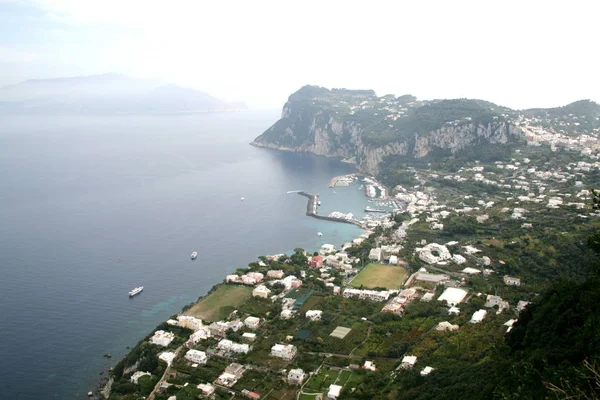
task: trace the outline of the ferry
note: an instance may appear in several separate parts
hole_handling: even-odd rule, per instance
[[[191,259],[193,260],[197,258],[197,253],[195,250],[192,254],[191,252]]]
[[[130,298],[138,294],[142,291],[143,291],[144,287],[142,286],[138,287],[137,287],[132,290],[128,292]]]

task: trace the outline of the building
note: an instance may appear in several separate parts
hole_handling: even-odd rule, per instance
[[[321,255],[316,255],[318,256],[313,256],[309,263],[310,267],[315,268],[322,268],[323,264],[323,259]]]
[[[243,374],[245,370],[243,365],[242,365],[238,363],[232,363],[223,371],[225,372],[233,375],[237,378],[240,378]]]
[[[451,306],[455,306],[464,300],[467,294],[466,290],[451,287],[446,289],[438,299],[438,301],[445,301]]]
[[[332,244],[323,244],[319,252],[320,255],[325,255],[336,251],[336,249],[334,245]]]
[[[260,395],[258,393],[250,391],[246,389],[243,389],[242,392],[241,392],[244,397],[251,399],[258,400],[260,399]]]
[[[371,248],[368,258],[371,260],[375,261],[380,262],[382,257],[382,253],[381,248],[373,248],[372,250]]]
[[[501,297],[493,295],[487,295],[486,300],[486,304],[485,302],[484,307],[490,308],[496,306],[498,306],[499,310],[498,311],[500,312],[505,309],[509,309],[510,307],[509,303],[501,298]]]
[[[271,349],[271,356],[272,356],[285,359],[290,360],[294,358],[297,352],[297,348],[295,346],[291,345],[275,344]]]
[[[412,368],[415,364],[417,360],[417,357],[415,356],[404,356],[400,365],[399,368],[408,369],[408,368]]]
[[[386,291],[364,290],[358,289],[348,288],[343,291],[343,296],[348,298],[353,297],[366,300],[379,301],[386,301],[389,299],[390,293]]]
[[[340,395],[342,388],[342,386],[332,384],[331,386],[330,384],[329,390],[327,395],[327,399],[330,400],[337,400]]]
[[[430,374],[430,373],[435,369],[429,366],[427,366],[421,370],[420,375],[422,376],[426,376]]]
[[[201,364],[205,364],[207,361],[207,357],[205,352],[196,350],[188,350],[186,354],[185,353],[185,358],[193,363]]]
[[[197,343],[201,340],[205,340],[211,337],[212,337],[212,333],[208,327],[203,327],[195,332],[191,335],[186,343],[186,345],[190,346]]]
[[[302,369],[291,369],[288,374],[288,383],[291,384],[297,385],[301,385],[304,380],[306,376],[306,375]]]
[[[448,311],[448,315],[459,315],[460,313],[460,309],[458,307],[454,306],[452,307],[450,307]]]
[[[504,275],[503,280],[506,285],[509,285],[520,286],[521,282],[519,278],[513,277],[507,276],[509,275]]]
[[[271,290],[267,288],[267,287],[263,285],[260,285],[253,289],[252,294],[253,297],[267,298],[271,295]]]
[[[269,278],[280,279],[284,277],[285,273],[281,270],[269,270],[267,273],[267,277]]]
[[[478,323],[482,321],[486,316],[488,311],[481,309],[474,313],[470,321],[472,323]]]
[[[435,329],[438,331],[455,331],[459,329],[459,326],[457,325],[452,324],[447,321],[443,321],[438,324]]]
[[[137,371],[130,377],[130,381],[135,384],[138,384],[139,377],[140,378],[144,376],[150,376],[152,375],[148,372]]]
[[[169,365],[170,365],[176,355],[174,352],[170,352],[167,351],[163,352],[157,357],[160,359],[164,361]]]
[[[373,361],[365,361],[365,362],[362,368],[371,371],[376,371],[376,367]]]
[[[191,316],[189,316],[181,315],[177,317],[178,322],[178,326],[190,329],[196,331],[203,327],[203,325],[202,320]]]
[[[256,335],[255,333],[245,332],[246,333],[242,334],[242,338],[248,341],[252,342],[256,340]]]
[[[249,328],[252,329],[257,329],[259,326],[260,322],[260,318],[249,316],[244,321],[244,325]]]
[[[389,264],[393,265],[397,265],[398,263],[398,257],[395,255],[391,255],[389,258]]]
[[[290,319],[292,317],[293,313],[291,310],[287,309],[281,311],[280,317],[283,319]]]
[[[517,312],[520,312],[526,308],[530,303],[531,302],[520,300],[517,304],[516,310],[517,308]]]
[[[217,348],[225,352],[241,353],[246,354],[250,351],[250,346],[247,344],[241,344],[233,342],[232,341],[227,339],[223,339],[217,344]]]
[[[197,387],[202,393],[202,395],[206,396],[210,396],[215,392],[215,388],[212,384],[206,383],[208,384],[201,384],[197,385]]]
[[[316,321],[321,320],[323,311],[319,310],[310,310],[306,312],[306,318],[311,320],[312,321]]]
[[[421,301],[428,302],[432,300],[434,296],[434,293],[432,292],[427,292],[421,297]]]
[[[155,334],[150,338],[150,342],[156,345],[167,347],[173,340],[175,336],[172,332],[166,332],[162,330],[159,330],[155,332]]]

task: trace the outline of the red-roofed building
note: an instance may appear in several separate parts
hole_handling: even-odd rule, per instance
[[[317,256],[313,256],[310,262],[310,267],[315,268],[322,268],[323,264],[323,260],[322,256],[318,255]]]

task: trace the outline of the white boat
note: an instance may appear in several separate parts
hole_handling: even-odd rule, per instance
[[[241,201],[244,201],[246,199],[243,197],[241,197]]]
[[[197,258],[197,253],[195,250],[192,254],[191,252],[191,258],[192,260]]]
[[[321,201],[317,201],[317,205],[320,206],[321,205]]]
[[[322,236],[323,235],[322,232],[318,232],[318,234],[317,232],[318,236]]]
[[[138,287],[137,287],[132,290],[128,292],[130,298],[138,294],[142,291],[143,291],[144,287],[142,286]]]

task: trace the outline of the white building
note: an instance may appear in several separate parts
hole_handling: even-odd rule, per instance
[[[443,321],[438,324],[435,329],[438,331],[455,331],[459,329],[459,326],[451,323],[447,321]]]
[[[172,342],[175,336],[172,332],[166,332],[162,330],[159,330],[155,332],[155,334],[150,338],[150,342],[157,345],[166,347],[167,346]]]
[[[232,341],[227,339],[223,339],[217,344],[217,348],[221,349],[220,350],[228,352],[241,353],[247,354],[250,350],[250,346],[247,344],[241,344],[233,342]]]
[[[486,316],[488,311],[481,309],[474,313],[470,321],[472,323],[478,323],[482,321]]]
[[[210,396],[215,392],[215,388],[212,384],[208,383],[206,384],[200,384],[196,387],[200,390],[204,396]]]
[[[267,273],[267,277],[270,278],[279,279],[283,278],[285,274],[284,271],[280,270],[269,270]]]
[[[405,369],[410,368],[412,368],[415,364],[417,360],[417,357],[415,356],[404,356],[401,363],[400,367]]]
[[[323,311],[319,310],[308,310],[306,313],[306,318],[312,320],[310,321],[314,321],[321,320]]]
[[[482,272],[478,269],[473,268],[469,267],[465,268],[460,272],[472,275],[481,273]]]
[[[188,350],[185,356],[186,359],[194,363],[201,364],[205,364],[207,361],[207,356],[205,352],[197,350]]]
[[[164,352],[163,352],[159,355],[159,359],[160,359],[164,361],[169,365],[171,364],[176,355],[174,352],[170,352],[166,351]]]
[[[271,290],[267,288],[267,287],[263,285],[260,285],[253,289],[252,294],[253,297],[268,298],[271,293]]]
[[[256,339],[256,334],[254,333],[246,332],[242,334],[242,338],[251,342],[255,341]]]
[[[272,356],[285,359],[290,360],[294,358],[297,352],[297,348],[296,347],[292,345],[276,344],[271,349],[271,356]]]
[[[446,289],[438,299],[438,301],[447,301],[448,305],[452,306],[456,306],[458,304],[463,301],[467,294],[466,290],[451,287]]]
[[[509,275],[504,275],[503,280],[506,285],[509,285],[520,286],[521,282],[519,278],[513,277],[507,276]]]
[[[306,376],[306,375],[302,369],[291,369],[288,374],[288,382],[289,384],[300,385],[304,380]]]
[[[398,257],[395,255],[391,255],[389,259],[389,264],[393,265],[397,265],[398,263]]]
[[[291,310],[287,309],[281,311],[280,317],[283,319],[290,319],[292,317],[293,313]]]
[[[429,366],[426,366],[420,373],[421,376],[426,376],[430,374],[430,373],[435,369]]]
[[[260,322],[260,318],[249,316],[244,321],[245,326],[251,329],[257,329],[259,326]]]
[[[329,390],[327,395],[327,399],[330,400],[337,400],[340,395],[342,388],[342,386],[332,384],[331,386],[330,384]]]
[[[373,361],[365,361],[364,366],[363,364],[363,369],[369,370],[372,371],[376,371],[376,367]]]
[[[325,255],[336,251],[336,249],[334,245],[332,244],[323,244],[319,252],[321,255]]]
[[[374,248],[372,249],[371,249],[368,257],[371,260],[379,262],[381,261],[381,257],[382,253],[381,248]]]
[[[348,298],[353,297],[361,299],[376,301],[386,301],[389,299],[390,293],[386,291],[364,290],[349,288],[344,290],[343,296]]]
[[[148,372],[137,371],[130,377],[130,381],[135,384],[138,384],[139,377],[140,378],[144,376],[150,376],[152,375]]]

